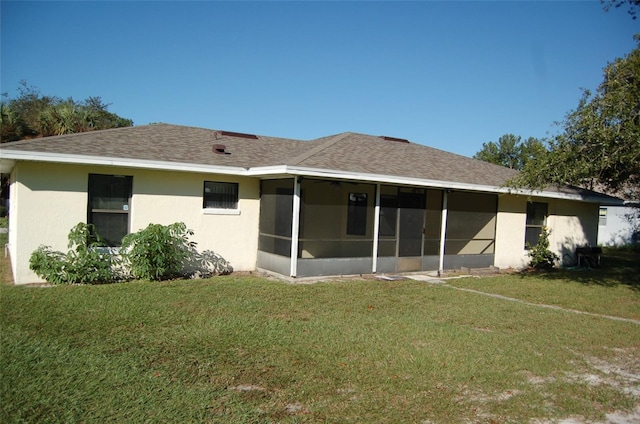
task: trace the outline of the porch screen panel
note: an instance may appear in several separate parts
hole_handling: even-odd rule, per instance
[[[260,218],[259,223],[259,250],[266,252],[284,256],[290,256],[291,250],[291,234],[293,203],[293,179],[287,179],[285,180],[266,180],[261,182]]]
[[[399,227],[398,256],[405,257],[411,257],[422,256],[423,233],[425,222],[425,209],[426,191],[423,189],[411,189],[401,188],[399,194],[398,200],[399,210]]]
[[[442,215],[442,210],[443,192],[440,190],[427,190],[427,199],[426,218],[423,256],[439,256]]]
[[[460,192],[453,192],[448,195],[448,215],[445,246],[445,254],[449,255],[474,254],[493,254],[495,243],[495,231],[497,211],[497,196],[487,194]]]
[[[299,243],[300,249],[300,258],[306,259],[327,258],[358,258],[371,256],[373,251],[373,221],[375,190],[375,185],[328,180],[305,178],[301,184],[301,202],[300,235]]]
[[[396,256],[396,239],[397,227],[398,211],[397,188],[394,187],[382,186],[380,200],[380,222],[379,229],[378,256],[383,257],[392,257]]]

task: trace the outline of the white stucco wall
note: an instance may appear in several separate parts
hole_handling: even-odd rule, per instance
[[[172,172],[101,166],[68,165],[37,162],[18,162],[12,171],[9,228],[9,247],[15,282],[21,284],[41,281],[29,268],[29,256],[41,244],[50,245],[54,250],[66,251],[68,231],[79,222],[86,222],[88,177],[90,173],[113,175],[131,175],[133,180],[130,220],[130,231],[134,232],[145,227],[150,223],[169,224],[180,220],[195,232],[193,238],[199,251],[212,250],[230,262],[236,271],[254,270],[256,266],[260,201],[260,183],[258,178],[182,172]],[[510,195],[500,195],[498,201],[498,211],[496,223],[495,265],[501,268],[522,268],[530,262],[524,247],[526,216],[526,205],[528,200],[548,203],[551,248],[562,257],[565,252],[574,252],[577,245],[596,245],[598,230],[598,205],[573,201]],[[239,214],[223,215],[204,213],[202,206],[203,181],[235,182],[239,184]]]
[[[259,179],[222,175],[154,171],[150,170],[97,166],[66,165],[35,162],[18,162],[14,169],[12,176],[9,242],[15,284],[22,284],[41,281],[29,268],[29,256],[41,244],[49,245],[56,250],[66,251],[68,231],[79,222],[87,222],[87,195],[88,177],[89,173],[133,176],[133,182],[130,217],[130,231],[134,232],[145,227],[150,223],[169,224],[180,220],[196,233],[191,239],[196,242],[198,251],[212,250],[230,262],[235,271],[254,270],[256,262],[259,207]],[[203,212],[203,181],[239,182],[239,214],[229,215],[208,214]]]
[[[562,258],[566,254],[574,255],[576,247],[588,245],[595,246],[597,242],[598,224],[598,204],[566,200],[510,195],[503,195],[499,197],[496,231],[496,243],[495,266],[502,268],[521,268],[527,266],[530,260],[524,247],[526,220],[527,201],[548,203],[548,211],[547,226],[550,230],[550,249],[556,253]]]
[[[639,242],[636,228],[640,227],[640,213],[639,208],[615,206],[603,207],[604,211],[603,221],[599,222],[598,237],[598,244],[605,246],[623,246]]]

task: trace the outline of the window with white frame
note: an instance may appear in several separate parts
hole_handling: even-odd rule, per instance
[[[206,210],[225,210],[234,211],[238,210],[238,183],[204,181],[203,200],[203,208]]]

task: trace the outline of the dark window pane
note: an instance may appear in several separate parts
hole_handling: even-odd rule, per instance
[[[88,223],[94,225],[97,232],[109,246],[120,246],[122,237],[128,233],[129,213],[130,208],[129,203],[132,191],[132,176],[125,176],[90,174],[88,185]]]
[[[348,206],[347,229],[347,234],[352,235],[366,235],[367,193],[349,193]]]
[[[538,243],[540,235],[542,231],[542,227],[529,227],[526,229],[525,238],[525,246],[530,245],[530,246],[534,246]]]
[[[545,224],[547,213],[547,203],[529,202],[527,205],[527,225],[544,226]]]
[[[109,246],[120,246],[122,238],[128,233],[128,214],[124,213],[113,213],[95,212],[91,214],[91,222],[95,227],[97,232]]]
[[[233,183],[215,182],[205,181],[204,185],[203,206],[205,208],[237,209],[238,197],[238,183]]]
[[[124,210],[127,208],[131,191],[131,177],[107,175],[101,175],[91,174],[89,177],[89,183],[90,205],[91,209],[101,209]]]
[[[538,243],[539,237],[542,231],[542,227],[546,225],[546,218],[548,214],[548,203],[532,202],[528,202],[527,205],[526,230],[525,239],[525,249],[529,245],[534,246]]]

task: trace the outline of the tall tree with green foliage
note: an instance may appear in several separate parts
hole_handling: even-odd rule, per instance
[[[638,46],[626,56],[608,64],[604,69],[604,77],[595,94],[585,90],[576,110],[569,112],[561,124],[563,131],[551,141],[549,150],[524,166],[519,176],[512,181],[509,185],[519,188],[541,189],[551,185],[572,185],[589,188],[601,188],[613,193],[619,193],[629,198],[640,199],[640,37],[636,36]]]
[[[482,149],[476,153],[473,157],[477,159],[514,169],[519,170],[523,168],[525,164],[545,152],[546,148],[543,142],[530,136],[526,141],[522,142],[521,137],[510,134],[505,134],[499,138],[497,143],[492,141],[483,144]]]
[[[133,126],[133,121],[108,111],[108,104],[103,103],[100,97],[90,97],[82,101],[76,101],[72,98],[63,99],[53,96],[42,95],[38,89],[22,81],[18,89],[18,97],[0,102],[0,142],[7,142],[25,139],[57,135],[120,127]]]

